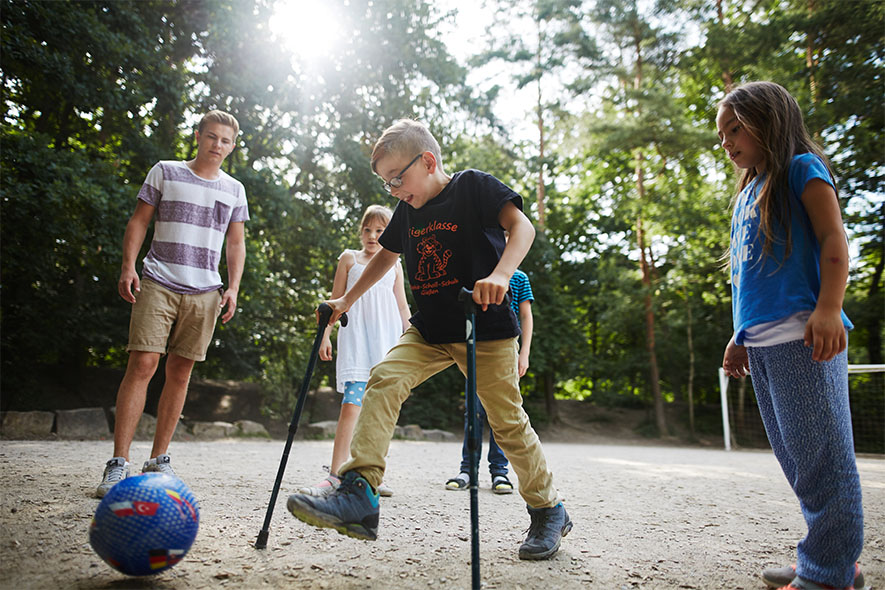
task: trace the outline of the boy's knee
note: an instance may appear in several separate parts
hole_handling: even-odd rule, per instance
[[[166,377],[167,381],[172,381],[180,385],[186,385],[189,381],[195,361],[174,355],[169,355],[166,364]]]
[[[528,416],[522,408],[514,408],[507,412],[499,412],[489,413],[487,421],[495,434],[496,438],[508,438],[523,433],[530,423]]]
[[[365,394],[368,398],[370,391],[372,396],[388,396],[395,392],[401,391],[410,392],[411,388],[410,384],[406,382],[403,375],[396,372],[387,372],[382,369],[378,370],[379,366],[376,366],[373,370],[366,388]]]
[[[150,352],[132,351],[130,357],[127,367],[127,376],[142,381],[151,379],[156,371],[159,361],[159,354]]]

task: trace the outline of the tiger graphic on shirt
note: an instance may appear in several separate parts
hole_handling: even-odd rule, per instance
[[[443,246],[438,240],[435,235],[431,234],[420,241],[417,245],[417,250],[419,257],[415,279],[419,281],[426,281],[436,279],[443,277],[446,273],[445,269],[452,254],[451,250],[447,249],[443,251]]]

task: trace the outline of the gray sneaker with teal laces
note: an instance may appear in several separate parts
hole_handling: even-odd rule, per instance
[[[543,508],[535,509],[527,507],[531,520],[531,524],[526,539],[519,549],[519,558],[525,560],[544,560],[553,557],[559,549],[561,541],[571,530],[573,525],[563,505],[560,503],[551,508]]]
[[[379,496],[364,477],[354,470],[344,474],[337,489],[325,497],[316,497],[304,494],[294,494],[289,496],[286,507],[296,518],[310,525],[325,528],[332,528],[345,535],[364,540],[376,540],[379,517]]]

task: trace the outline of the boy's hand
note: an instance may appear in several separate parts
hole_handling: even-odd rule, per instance
[[[805,345],[813,348],[812,358],[816,361],[823,362],[831,360],[845,349],[847,345],[847,339],[840,313],[815,309],[806,323],[804,338]]]
[[[136,293],[140,292],[140,280],[138,275],[134,268],[122,270],[118,283],[118,292],[123,299],[128,302],[134,304],[136,300],[132,289]]]
[[[336,299],[328,300],[324,302],[333,310],[328,323],[329,326],[332,326],[338,321],[342,314],[348,311],[351,305],[347,303],[344,297]],[[320,320],[319,308],[315,312],[318,324]]]
[[[238,290],[228,289],[223,292],[220,308],[222,309],[227,305],[227,310],[221,317],[223,323],[226,324],[235,314],[237,307]]]
[[[487,311],[489,305],[492,304],[500,305],[504,300],[505,295],[509,289],[509,278],[493,272],[492,274],[485,278],[476,281],[473,290],[473,299],[476,304],[481,306],[482,311]]]
[[[725,372],[729,377],[738,378],[745,377],[749,372],[749,365],[747,352],[745,346],[735,345],[733,337],[729,342],[725,350],[722,366]]]

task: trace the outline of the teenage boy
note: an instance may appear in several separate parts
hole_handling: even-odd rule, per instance
[[[129,451],[136,428],[144,409],[147,387],[157,368],[161,355],[167,353],[164,387],[158,404],[157,421],[151,454],[141,471],[174,474],[167,451],[184,404],[194,362],[204,360],[219,314],[226,308],[221,318],[225,324],[234,316],[245,259],[244,222],[249,219],[245,190],[242,184],[221,170],[222,163],[235,147],[239,129],[237,120],[230,114],[213,109],[203,117],[196,132],[197,156],[191,161],[161,161],[152,168],[138,194],[136,208],[126,227],[123,245],[123,261],[118,286],[120,296],[132,305],[128,346],[129,362],[117,395],[114,437],[114,457],[108,461],[95,495],[102,497],[117,483],[130,474]],[[143,261],[143,278],[136,273],[136,260],[152,219],[154,232],[150,250]],[[224,241],[229,284],[224,290],[218,267]]]
[[[557,494],[540,443],[523,408],[519,388],[516,316],[504,301],[510,278],[531,246],[535,230],[521,210],[522,198],[492,176],[472,169],[449,176],[444,172],[439,144],[423,124],[401,119],[383,133],[373,149],[371,164],[387,190],[401,201],[380,240],[381,246],[358,280],[342,297],[328,302],[333,309],[332,324],[403,255],[418,312],[410,319],[412,324],[386,358],[372,369],[351,445],[351,459],[341,467],[342,483],[336,492],[323,498],[293,494],[286,505],[297,518],[316,526],[333,528],[346,535],[369,540],[376,539],[379,513],[377,486],[382,482],[386,454],[402,404],[415,386],[455,363],[466,373],[465,316],[457,297],[462,286],[473,290],[473,300],[481,308],[476,317],[477,393],[499,444],[511,461],[532,521],[526,538],[519,550],[520,559],[548,559],[558,551],[561,539],[573,526]],[[505,248],[504,230],[511,232]]]

